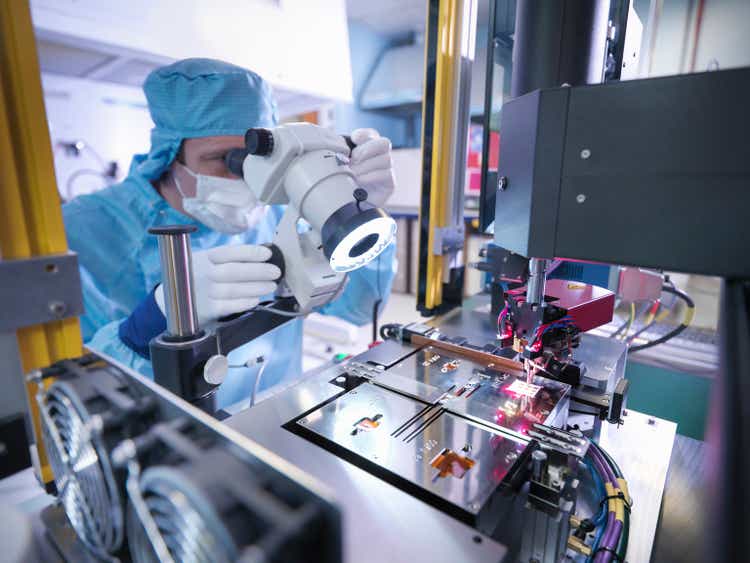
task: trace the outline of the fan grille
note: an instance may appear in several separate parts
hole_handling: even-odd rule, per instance
[[[122,524],[122,508],[109,461],[97,435],[89,430],[86,421],[90,419],[89,414],[76,398],[74,393],[69,393],[64,384],[55,383],[50,387],[41,403],[43,436],[61,503],[71,524],[82,541],[93,551],[101,556],[114,552],[121,546],[123,533]]]
[[[167,548],[174,561],[196,563],[221,563],[235,561],[238,555],[235,543],[207,500],[180,471],[162,468],[147,469],[139,486],[143,501]],[[158,561],[156,554],[143,525],[131,501],[128,514],[129,542],[133,562],[142,563]],[[155,476],[158,471],[158,478],[149,478]]]

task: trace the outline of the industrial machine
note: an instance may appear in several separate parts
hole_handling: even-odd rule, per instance
[[[36,401],[41,411],[43,440],[51,462],[59,505],[46,508],[41,517],[48,527],[48,537],[63,560],[84,561],[123,559],[139,562],[160,561],[279,561],[300,560],[313,548],[322,561],[340,561],[340,517],[322,489],[247,440],[238,439],[211,419],[151,382],[92,354],[73,360],[66,360],[30,374],[40,385]],[[24,546],[26,560],[39,560],[38,546],[31,542]],[[59,514],[63,510],[78,539],[72,539]],[[56,379],[50,386],[43,385],[48,378]],[[216,476],[217,467],[221,467],[221,479]]]

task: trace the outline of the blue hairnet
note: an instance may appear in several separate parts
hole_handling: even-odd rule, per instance
[[[185,60],[151,71],[143,86],[155,127],[151,130],[151,147],[147,156],[136,167],[137,173],[150,180],[159,178],[175,158],[183,139],[223,135],[242,135],[250,127],[273,127],[277,121],[277,112],[270,85],[258,75],[243,68],[216,60],[195,58]]]

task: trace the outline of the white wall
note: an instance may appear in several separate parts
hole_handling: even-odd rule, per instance
[[[328,98],[348,101],[352,99],[352,86],[345,4],[343,0],[140,0],[116,1],[88,0],[32,0],[32,15],[36,32],[63,36],[152,54],[177,60],[192,57],[207,57],[221,59],[256,71],[276,86]]]
[[[698,26],[698,2],[689,0],[661,0],[649,14],[654,17],[647,26],[651,36],[644,34],[641,75],[650,77],[691,72],[700,72],[715,68],[725,69],[750,65],[750,35],[747,30],[750,19],[750,0],[705,0],[702,15]]]
[[[90,175],[80,176],[68,188],[67,184],[71,174],[80,169],[101,169],[101,164],[86,150],[78,157],[67,156],[57,143],[64,141],[83,140],[96,150],[104,161],[117,161],[120,169],[119,180],[126,175],[133,154],[147,152],[150,146],[149,133],[153,125],[146,104],[145,98],[140,88],[130,87],[54,75],[43,74],[42,79],[47,116],[54,153],[56,177],[61,196],[66,199],[104,187],[106,183],[104,179]]]

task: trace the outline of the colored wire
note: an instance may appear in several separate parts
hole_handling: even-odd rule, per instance
[[[589,453],[594,466],[605,475],[604,480],[609,486],[607,492],[609,497],[615,492],[620,498],[607,500],[608,512],[606,531],[597,533],[592,549],[593,561],[607,563],[615,557],[624,562],[627,550],[630,522],[629,507],[632,502],[629,497],[626,482],[619,466],[609,454],[592,440]]]
[[[599,526],[593,542],[591,551],[592,555],[587,558],[587,561],[593,561],[593,555],[601,542],[607,527],[608,511],[605,503],[601,503],[595,522],[595,526]],[[606,491],[604,487],[603,481],[605,477],[601,470],[592,453],[586,459],[586,464],[594,478],[595,483],[602,499],[606,496]]]
[[[670,293],[681,299],[685,302],[686,306],[685,314],[682,323],[665,335],[655,340],[636,346],[630,347],[628,352],[634,352],[646,349],[664,343],[678,335],[690,325],[694,316],[695,310],[695,304],[689,295],[674,287],[665,284],[661,289],[665,292]]]
[[[627,319],[614,333],[610,335],[610,338],[617,338],[620,333],[625,329],[625,335],[629,331],[635,319],[636,315],[636,311],[635,304],[631,303],[630,305],[628,321]]]

